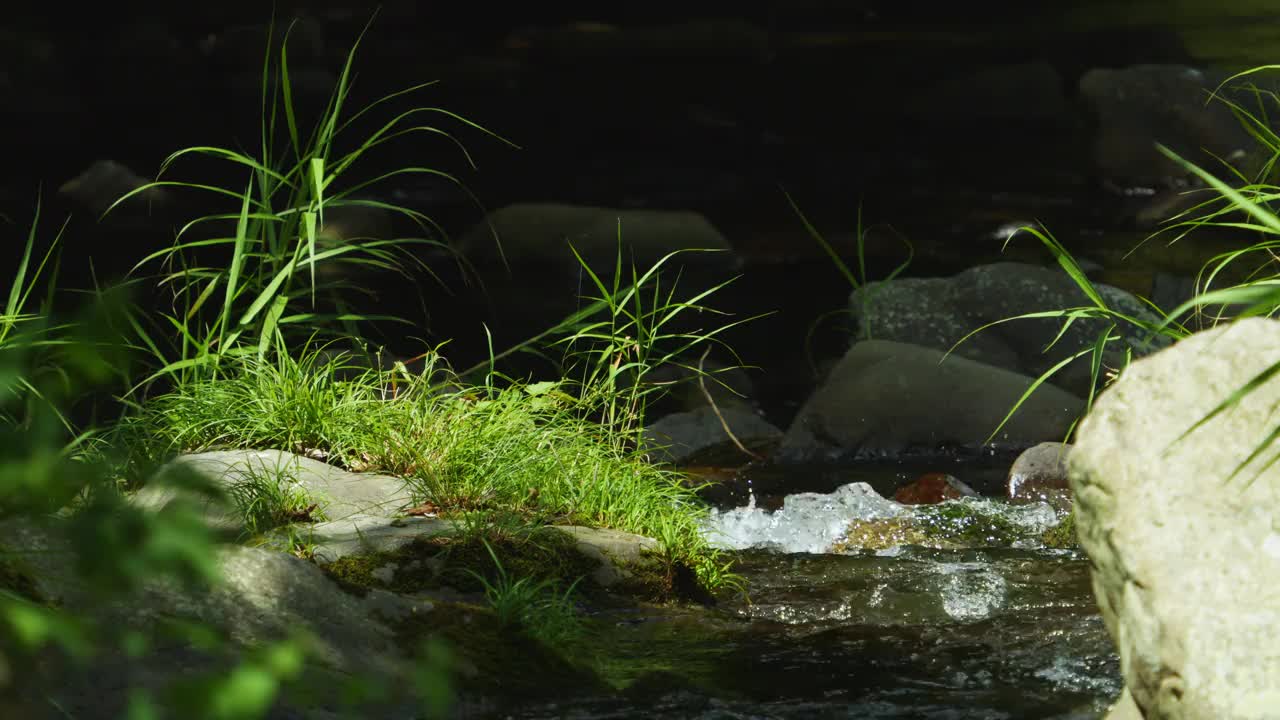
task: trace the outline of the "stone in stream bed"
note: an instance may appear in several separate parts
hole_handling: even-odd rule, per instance
[[[183,473],[192,473],[219,489],[229,490],[254,475],[279,474],[285,482],[315,502],[310,522],[297,522],[270,530],[255,540],[262,546],[290,553],[298,552],[324,565],[349,556],[393,552],[418,539],[452,535],[457,531],[452,522],[434,517],[399,517],[403,510],[414,503],[404,479],[377,473],[354,473],[316,460],[277,450],[224,450],[182,455],[161,468],[149,484],[130,497],[133,504],[157,512],[183,501],[194,501],[205,522],[212,530],[235,537],[246,531],[242,515],[231,506],[180,481]],[[640,553],[655,549],[655,539],[602,528],[568,526],[555,529],[573,537],[572,550],[592,562],[591,576],[604,587],[632,580],[635,571],[650,566]]]
[[[897,489],[892,498],[897,502],[907,505],[935,504],[964,497],[976,497],[977,493],[970,487],[954,476],[944,473],[932,472],[921,475],[912,482]]]
[[[879,340],[916,344],[1029,377],[1038,377],[1080,352],[1090,350],[1108,326],[1108,320],[1079,318],[1065,327],[1061,317],[1022,318],[1008,322],[1000,321],[1032,313],[1061,310],[1093,304],[1073,278],[1059,268],[1016,262],[1000,262],[975,266],[948,277],[900,278],[869,284],[851,293],[850,309],[861,332]],[[1152,338],[1138,327],[1113,328],[1120,340],[1109,344],[1103,359],[1108,367],[1122,367],[1127,352],[1142,356],[1168,344],[1167,338]],[[1055,371],[1050,380],[1053,386],[1085,398],[1094,386],[1090,357],[1078,357]],[[1108,306],[1129,316],[1155,323],[1160,321],[1141,300],[1116,287],[1095,282],[1095,288]]]
[[[1028,449],[1019,455],[1010,469],[1006,483],[1006,494],[1011,503],[1019,504],[1046,502],[1064,513],[1071,507],[1071,494],[1068,478],[1067,462],[1071,445],[1057,442],[1045,442]]]
[[[220,584],[182,583],[162,573],[134,578],[137,589],[130,594],[107,594],[85,573],[85,562],[96,563],[78,518],[6,519],[0,522],[0,587],[39,604],[48,604],[102,628],[137,633],[156,642],[141,657],[125,656],[108,632],[101,654],[87,667],[52,664],[37,669],[28,688],[42,707],[54,701],[78,718],[119,718],[127,699],[121,688],[156,690],[224,663],[213,650],[155,630],[193,623],[221,638],[232,656],[256,652],[268,643],[299,634],[308,640],[309,658],[298,684],[310,702],[333,703],[348,680],[370,673],[396,691],[384,701],[366,698],[355,717],[408,717],[404,702],[419,669],[412,656],[426,639],[445,637],[455,649],[453,669],[476,698],[511,692],[543,697],[598,685],[598,679],[542,640],[515,633],[494,612],[470,569],[493,576],[495,564],[478,535],[455,540],[456,526],[442,519],[393,516],[406,499],[399,479],[351,472],[275,451],[226,451],[186,456],[172,464],[141,497],[119,508],[130,532],[128,549],[154,561],[156,553],[202,551],[201,561],[220,572]],[[578,578],[581,592],[609,585],[612,597],[656,597],[667,590],[660,562],[646,554],[657,547],[655,539],[595,528],[543,528],[533,542],[510,542],[498,553],[512,578],[534,577],[551,582],[562,592]],[[187,479],[204,478],[206,491],[232,485],[246,473],[285,469],[340,518],[321,523],[298,523],[253,538],[256,547],[198,541],[202,530],[241,533],[235,512]],[[165,525],[185,517],[188,523],[154,534],[149,522]],[[283,712],[294,713],[290,701],[282,699]],[[195,537],[173,544],[182,531]],[[45,717],[23,711],[18,717]]]

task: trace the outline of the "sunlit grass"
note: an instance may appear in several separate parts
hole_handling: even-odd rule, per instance
[[[314,350],[297,361],[283,355],[269,361],[250,356],[237,359],[222,377],[189,383],[143,406],[145,435],[168,442],[170,449],[191,451],[219,447],[283,448],[316,453],[351,469],[388,472],[405,478],[416,502],[436,505],[446,515],[478,510],[518,512],[538,522],[602,526],[659,538],[669,559],[701,569],[711,581],[725,574],[722,562],[697,531],[707,509],[677,473],[652,465],[641,450],[578,410],[574,397],[545,384],[458,388],[433,354],[421,375],[396,375],[394,371],[370,370],[344,380],[335,371],[342,362],[321,362]]]
[[[257,536],[273,528],[304,522],[317,522],[326,519],[319,509],[319,504],[299,483],[296,463],[284,461],[270,467],[261,459],[256,466],[252,460],[247,460],[234,481],[226,488],[229,499],[239,512],[243,520],[244,532],[247,536]]]

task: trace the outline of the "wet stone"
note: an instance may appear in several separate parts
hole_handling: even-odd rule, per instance
[[[969,486],[954,476],[945,473],[934,472],[923,474],[910,483],[901,487],[895,492],[893,499],[897,502],[907,505],[935,504],[948,500],[958,499],[962,497],[976,497],[977,493]]]

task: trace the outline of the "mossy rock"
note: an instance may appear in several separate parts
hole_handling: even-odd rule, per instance
[[[527,538],[490,540],[488,546],[477,537],[439,537],[414,540],[393,551],[347,556],[321,567],[344,588],[357,594],[362,594],[372,587],[407,594],[448,587],[462,591],[482,591],[484,585],[469,572],[474,572],[491,581],[498,577],[498,568],[489,552],[490,547],[507,575],[514,578],[529,578],[534,581],[551,580],[567,586],[582,577],[589,577],[595,568],[595,562],[577,552],[574,540],[563,533],[548,530],[537,532]]]
[[[954,547],[951,543],[940,544],[936,538],[931,538],[924,528],[920,527],[912,517],[894,517],[853,521],[848,528],[844,538],[836,543],[831,550],[836,553],[846,553],[861,550],[881,550],[904,545],[916,545],[939,548],[944,547]]]
[[[580,535],[550,525],[518,537],[487,540],[503,569],[510,578],[529,578],[532,582],[549,581],[562,589],[577,581],[577,591],[602,601],[609,595],[662,602],[677,598],[705,601],[707,592],[699,587],[692,571],[679,565],[672,566],[643,549],[622,557],[591,544],[594,552],[584,551]],[[416,539],[394,550],[344,556],[320,567],[346,591],[363,596],[372,588],[407,594],[438,590],[481,592],[484,585],[470,572],[476,572],[492,583],[499,577],[498,568],[481,538],[455,535]],[[601,581],[601,569],[608,566],[608,582]]]
[[[982,511],[975,503],[960,501],[943,503],[922,507],[917,510],[917,521],[923,525],[930,536],[951,540],[963,546],[1008,545],[1026,536],[1026,532],[1010,520],[996,513]]]
[[[1041,540],[1047,547],[1056,548],[1078,548],[1078,544],[1074,509],[1072,510],[1055,526],[1042,534]]]
[[[833,552],[844,553],[860,550],[880,550],[903,545],[913,545],[938,549],[955,549],[971,547],[1006,546],[1026,537],[1026,531],[1010,520],[996,513],[985,511],[971,502],[956,501],[917,507],[912,515],[852,521],[843,538],[833,546]]]

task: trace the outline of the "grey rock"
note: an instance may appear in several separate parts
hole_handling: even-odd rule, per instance
[[[891,455],[909,451],[932,451],[941,448],[979,448],[1032,383],[1032,378],[961,357],[947,356],[934,349],[903,343],[873,340],[856,343],[832,370],[825,382],[810,397],[785,435],[779,454],[784,457]],[[1063,437],[1084,408],[1081,399],[1046,382],[1026,400],[997,437],[995,445],[1013,449]]]
[[[66,196],[96,217],[105,214],[120,198],[145,186],[152,181],[139,175],[127,166],[110,159],[97,160],[80,174],[59,186],[59,194]],[[167,210],[173,203],[170,193],[163,189],[155,187],[140,191],[111,212],[118,216],[122,213],[147,216],[156,211]]]
[[[671,414],[663,417],[645,428],[645,440],[654,455],[669,462],[680,463],[702,453],[732,445],[733,441],[725,430],[726,424],[737,439],[748,449],[761,448],[777,442],[784,433],[748,408],[733,406],[719,408],[719,416],[715,408],[705,406],[699,409]]]
[[[360,598],[342,591],[313,564],[288,555],[255,548],[223,546],[214,558],[224,581],[211,587],[181,585],[168,578],[145,580],[139,590],[127,596],[106,599],[89,588],[77,572],[75,555],[57,521],[41,524],[23,520],[10,520],[0,525],[10,559],[30,569],[42,597],[73,613],[105,625],[150,632],[162,621],[199,622],[228,640],[232,649],[247,650],[303,633],[309,637],[314,664],[306,670],[312,680],[324,684],[341,674],[370,672],[407,680],[412,667],[399,651],[387,619],[432,612],[431,602],[383,594]],[[86,669],[67,676],[53,692],[64,711],[78,718],[119,718],[127,688],[158,689],[188,674],[214,669],[216,660],[196,647],[161,643],[141,658],[100,657]]]
[[[1098,120],[1092,160],[1103,181],[1120,190],[1142,189],[1133,215],[1143,226],[1152,226],[1207,198],[1203,195],[1183,195],[1186,189],[1203,185],[1200,180],[1156,149],[1156,143],[1163,144],[1187,160],[1215,173],[1222,171],[1223,160],[1247,176],[1252,176],[1270,156],[1235,116],[1224,99],[1256,112],[1259,99],[1235,87],[1244,83],[1221,84],[1229,76],[1221,71],[1184,66],[1148,64],[1119,68],[1097,68],[1084,73],[1079,82],[1080,96]],[[1250,80],[1263,86],[1264,92],[1275,87],[1256,76]],[[1207,101],[1213,92],[1219,92],[1219,100]]]
[[[367,554],[377,552],[392,552],[415,540],[454,532],[453,523],[436,518],[419,517],[393,518],[377,515],[352,515],[338,520],[312,524],[300,533],[301,538],[311,546],[314,559],[321,564],[331,563],[346,556]],[[283,534],[281,530],[273,534],[278,538]]]
[[[910,343],[947,351],[953,348],[956,355],[1023,374],[1040,376],[1064,359],[1092,347],[1109,322],[1101,320],[1076,320],[1059,339],[1064,320],[1056,318],[1029,318],[1000,323],[967,336],[992,323],[1030,313],[1093,305],[1068,274],[1060,270],[1026,263],[1004,262],[977,266],[947,278],[905,278],[866,285],[851,294],[850,307],[859,329],[859,337]],[[1124,346],[1138,357],[1168,344],[1165,338],[1149,338],[1145,332],[1120,324],[1121,342],[1112,342],[1104,357],[1106,364],[1114,369],[1124,364]],[[1090,357],[1086,355],[1063,367],[1052,378],[1053,383],[1082,397],[1088,394],[1091,381]],[[1140,300],[1120,289],[1097,283],[1096,289],[1110,307],[1125,314],[1156,322],[1160,321]]]
[[[1095,68],[1083,74],[1079,82],[1080,95],[1097,117],[1099,125],[1093,158],[1101,173],[1119,183],[1167,187],[1173,178],[1186,177],[1187,172],[1157,151],[1154,145],[1159,141],[1193,162],[1212,159],[1205,152],[1227,159],[1234,153],[1253,149],[1257,146],[1224,102],[1205,102],[1227,77],[1225,73],[1179,65],[1146,64],[1120,68]],[[1244,99],[1230,90],[1225,97],[1237,100]]]
[[[416,540],[456,533],[456,526],[450,521],[433,518],[413,517],[392,519],[378,516],[353,516],[339,521],[319,523],[301,530],[277,530],[271,534],[269,541],[273,546],[285,547],[296,536],[308,543],[314,560],[322,566],[345,557],[394,552]],[[598,563],[592,577],[603,587],[608,587],[632,576],[628,565],[643,562],[642,552],[658,548],[657,540],[616,530],[575,526],[555,526],[554,530],[571,535],[577,541],[576,550]],[[389,583],[400,568],[393,563],[374,570],[374,575]]]
[[[727,240],[702,214],[686,211],[606,208],[546,203],[518,203],[498,209],[459,239],[458,248],[469,259],[479,264],[495,264],[503,260],[515,266],[531,263],[545,264],[576,274],[580,265],[572,253],[571,244],[595,272],[608,273],[613,270],[621,242],[624,269],[634,260],[637,268],[646,269],[669,253],[679,250],[703,249],[717,251],[713,253],[684,253],[676,264],[696,263],[735,269],[738,263]]]
[[[645,553],[658,550],[659,543],[651,538],[615,530],[577,526],[561,526],[556,529],[569,535],[577,541],[577,549],[584,555],[597,561],[598,565],[592,576],[593,580],[603,587],[613,586],[634,576],[632,570],[634,566],[646,563]]]
[[[206,522],[213,528],[233,535],[243,529],[238,517],[227,506],[192,492],[179,483],[165,482],[167,477],[194,471],[217,486],[228,487],[249,473],[282,469],[316,500],[327,520],[273,529],[263,540],[266,546],[285,551],[292,550],[295,542],[304,543],[318,564],[332,563],[343,557],[398,550],[414,540],[456,532],[453,522],[432,517],[399,517],[400,512],[412,501],[403,479],[372,473],[352,473],[309,458],[274,450],[228,450],[185,455],[173,460],[157,473],[157,482],[145,486],[131,497],[137,506],[158,512],[179,500],[195,500],[204,511]],[[605,565],[608,557],[632,559],[636,552],[618,550],[625,543],[635,544],[637,548],[649,548],[657,541],[606,529],[579,527],[565,530],[575,536],[580,550]],[[617,579],[625,574],[617,567],[601,568],[601,577]]]
[[[1067,460],[1072,445],[1056,442],[1046,442],[1027,449],[1018,456],[1009,471],[1006,482],[1006,495],[1011,502],[1019,504],[1045,502],[1064,510],[1070,505],[1070,493]]]
[[[132,496],[132,501],[143,507],[159,510],[180,498],[194,499],[205,512],[211,526],[222,531],[234,532],[243,529],[237,516],[227,505],[204,497],[195,497],[179,483],[165,481],[183,473],[195,473],[226,490],[254,475],[277,474],[307,494],[318,505],[317,513],[330,520],[367,515],[390,518],[411,504],[410,493],[404,479],[373,473],[352,473],[316,460],[277,450],[223,450],[184,455],[174,459],[157,471],[158,482],[148,484]]]
[[[1280,402],[1280,385],[1266,383],[1183,439],[1181,435],[1280,356],[1280,321],[1250,318],[1194,335],[1171,348],[1134,363],[1101,397],[1082,424],[1069,461],[1080,545],[1090,555],[1094,588],[1106,625],[1117,645],[1128,692],[1144,718],[1273,718],[1280,701],[1280,651],[1273,640],[1280,629],[1280,534],[1276,529],[1275,508],[1280,505],[1280,466],[1270,465],[1271,451],[1249,459],[1275,425],[1275,408]]]

